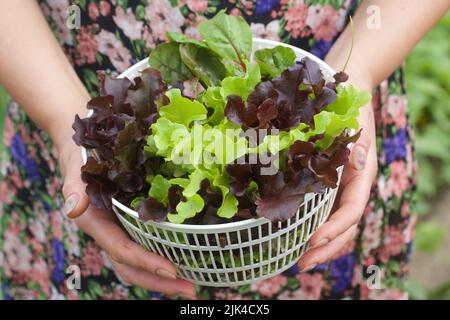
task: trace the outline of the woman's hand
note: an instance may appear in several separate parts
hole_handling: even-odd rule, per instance
[[[96,242],[109,256],[114,269],[122,280],[126,283],[136,285],[148,290],[160,292],[170,296],[175,295],[188,299],[195,299],[195,287],[187,281],[176,278],[176,267],[166,259],[150,252],[134,242],[129,238],[126,232],[122,229],[112,213],[105,210],[101,210],[89,205],[89,201],[85,191],[85,186],[80,177],[80,170],[82,163],[80,148],[74,144],[70,136],[65,139],[66,143],[59,147],[59,160],[64,181],[63,192],[65,199],[64,211],[68,217],[73,218],[82,231],[93,237]]]
[[[132,284],[152,291],[161,292],[170,296],[176,295],[186,299],[195,299],[195,289],[193,285],[187,281],[176,278],[176,267],[166,259],[159,256],[148,251],[138,244],[130,240],[128,236],[118,224],[112,213],[89,206],[85,213],[75,220],[79,227],[85,232],[94,238],[96,242],[109,256],[114,269],[120,277],[125,283]]]
[[[345,244],[354,239],[357,232],[357,225],[362,216],[368,201],[372,184],[376,176],[377,170],[377,162],[374,117],[372,107],[373,106],[369,105],[362,108],[359,120],[360,126],[362,129],[361,136],[353,146],[348,164],[344,168],[337,197],[335,201],[335,208],[337,208],[327,221],[313,235],[310,242],[310,248],[300,260],[299,265],[301,271],[304,272],[311,270],[317,265],[327,261],[343,248]],[[365,88],[357,84],[356,88]]]

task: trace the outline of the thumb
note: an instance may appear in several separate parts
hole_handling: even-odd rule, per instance
[[[85,190],[86,186],[81,179],[81,171],[82,161],[80,149],[78,147],[74,147],[60,155],[60,163],[64,181],[62,191],[65,201],[63,208],[63,211],[66,216],[70,218],[75,218],[83,214],[89,205],[89,200]]]
[[[364,170],[366,166],[368,154],[370,149],[371,144],[371,140],[367,133],[367,130],[363,130],[360,137],[357,142],[354,143],[351,150],[350,160],[350,164],[355,170],[360,171]]]

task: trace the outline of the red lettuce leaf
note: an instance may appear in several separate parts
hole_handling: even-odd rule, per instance
[[[259,83],[245,103],[240,96],[231,95],[227,97],[227,103],[225,109],[225,115],[230,121],[248,128],[262,128],[266,129],[275,128],[281,130],[288,130],[296,127],[301,123],[312,125],[314,116],[322,110],[322,109],[336,100],[336,86],[333,82],[332,88],[328,87],[318,64],[307,58],[305,58],[293,66],[283,72],[280,77]]]
[[[141,72],[141,77],[136,77],[133,83],[126,79],[115,79],[108,77],[104,77],[100,89],[100,96],[91,99],[86,106],[93,112],[91,116],[81,119],[77,114],[72,128],[76,131],[73,138],[76,144],[85,147],[96,156],[90,156],[86,165],[82,167],[82,176],[87,185],[86,189],[92,204],[100,208],[111,209],[112,196],[117,196],[127,204],[143,190],[145,175],[156,172],[155,163],[158,159],[148,159],[143,149],[146,144],[146,139],[150,132],[150,126],[158,117],[158,106],[165,101],[164,93],[167,89],[167,85],[162,79],[158,71],[149,68]],[[152,203],[147,203],[140,208],[150,208]]]

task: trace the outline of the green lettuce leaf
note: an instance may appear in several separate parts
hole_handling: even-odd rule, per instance
[[[259,65],[254,63],[247,63],[247,69],[244,77],[240,76],[234,76],[228,77],[222,80],[221,85],[221,93],[225,100],[228,95],[240,95],[245,102],[250,93],[254,90],[256,85],[261,81],[261,75]]]
[[[219,85],[222,80],[227,76],[227,70],[225,66],[221,61],[220,58],[209,49],[205,47],[188,43],[180,45],[180,52],[181,58],[184,63],[190,70],[193,75],[198,78],[205,87],[209,87]]]
[[[167,205],[168,197],[168,191],[171,185],[171,183],[165,178],[161,175],[156,175],[152,180],[150,189],[148,195],[153,198],[157,200],[165,205]]]
[[[206,119],[207,114],[207,110],[203,104],[196,100],[193,101],[189,99],[182,96],[180,89],[172,89],[166,92],[166,96],[169,98],[170,102],[169,104],[160,108],[159,112],[161,116],[175,123],[183,124],[184,126],[188,127],[193,121]]]
[[[217,54],[222,57],[229,70],[234,72],[237,68],[245,71],[246,67],[244,61],[249,61],[252,50],[252,33],[250,27],[242,17],[226,15],[224,11],[220,11],[214,18],[204,21],[198,25],[198,30],[208,46],[210,48]]]
[[[179,43],[172,42],[158,45],[151,53],[149,57],[149,64],[154,68],[160,71],[162,77],[166,82],[170,84],[174,84],[187,80],[192,77],[191,72],[183,62],[181,58],[179,48]]]
[[[270,79],[275,78],[280,76],[282,72],[294,64],[296,60],[296,54],[291,48],[283,46],[277,46],[273,48],[262,49],[255,51],[254,56],[255,61],[259,64],[262,77]]]
[[[187,219],[195,217],[197,213],[201,212],[204,206],[204,201],[202,197],[197,194],[195,194],[184,202],[179,202],[176,208],[177,214],[171,213],[168,214],[168,219],[170,222],[179,224],[184,222]]]

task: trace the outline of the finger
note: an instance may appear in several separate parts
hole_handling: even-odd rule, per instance
[[[370,105],[363,108],[359,117],[360,123],[364,123],[364,126],[361,132],[359,139],[354,143],[352,147],[351,152],[349,159],[349,165],[353,168],[358,171],[362,171],[366,167],[367,159],[368,155],[373,143],[375,129],[374,124],[373,117],[373,112]]]
[[[320,247],[314,249],[310,249],[300,260],[298,264],[301,272],[305,272],[311,270],[316,266],[330,259],[344,247],[344,245],[355,238],[357,231],[357,225],[353,225],[347,230],[341,234],[332,241],[327,244]]]
[[[65,201],[63,208],[63,211],[68,218],[76,218],[85,212],[89,204],[89,200],[85,190],[86,186],[81,179],[81,172],[82,160],[79,148],[73,147],[75,148],[68,148],[62,151],[63,153],[60,158],[61,159],[64,181],[62,191]]]
[[[104,249],[114,261],[122,264],[126,264],[155,274],[168,279],[176,279],[176,268],[171,262],[164,258],[148,251],[138,244],[130,240],[128,236],[112,217],[110,213],[95,208],[91,206],[87,215],[95,215],[97,219],[90,219],[84,215],[77,221],[84,220],[83,229],[94,238],[98,245]]]
[[[151,291],[160,292],[170,296],[176,295],[191,300],[196,299],[195,290],[194,285],[187,281],[180,279],[175,280],[171,279],[162,278],[140,269],[124,264],[118,263],[112,260],[112,264],[114,269],[119,275],[125,283],[135,285]]]
[[[369,153],[368,166],[364,171],[357,171],[349,166],[345,168],[342,181],[342,189],[339,196],[339,204],[337,209],[330,217],[314,234],[311,239],[311,247],[314,248],[327,244],[353,225],[358,223],[367,205],[370,195],[372,183],[376,174],[376,153],[371,149]]]

